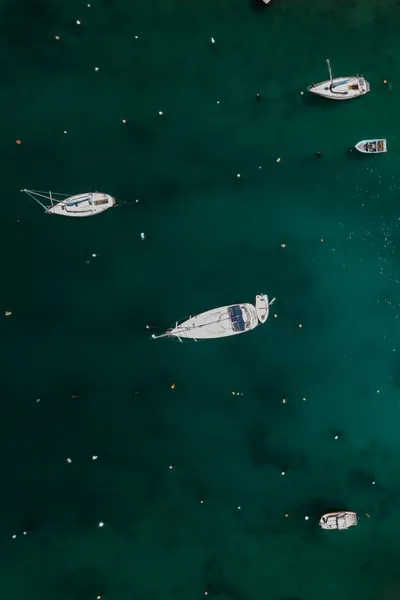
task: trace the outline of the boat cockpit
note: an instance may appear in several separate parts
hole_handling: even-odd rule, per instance
[[[228,306],[228,313],[230,318],[233,331],[237,332],[241,332],[245,331],[248,327],[250,321],[247,312],[238,305]],[[247,317],[245,321],[245,317]]]

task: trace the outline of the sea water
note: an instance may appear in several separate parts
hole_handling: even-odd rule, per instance
[[[2,598],[41,599],[194,600],[207,595],[219,600],[394,599],[400,594],[399,543],[400,452],[399,239],[399,54],[400,8],[396,0],[359,2],[275,0],[265,9],[249,0],[178,0],[77,2],[1,1],[2,204],[1,218],[2,284],[2,319],[0,587]],[[150,339],[186,315],[237,302],[253,302],[258,292],[277,298],[267,323],[246,335],[195,344]],[[47,214],[19,189],[26,188],[72,194],[99,190],[114,195],[120,206],[92,219],[65,219]],[[326,79],[328,56],[336,76],[362,73],[371,84],[371,93],[351,102],[331,102],[306,94],[307,85]],[[317,523],[322,513],[345,509],[359,513],[360,525],[346,532],[321,532]],[[359,139],[387,137],[389,153],[372,157],[348,151]]]

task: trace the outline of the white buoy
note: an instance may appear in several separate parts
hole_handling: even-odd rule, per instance
[[[145,240],[145,235],[143,231],[140,235],[141,239],[144,240]]]

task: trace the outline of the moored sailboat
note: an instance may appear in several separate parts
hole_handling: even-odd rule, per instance
[[[162,334],[157,336],[153,334],[151,338],[155,339],[163,337],[176,338],[180,341],[184,339],[191,339],[195,341],[203,339],[211,339],[232,336],[252,330],[260,324],[265,323],[269,315],[269,309],[275,300],[274,297],[270,302],[267,295],[257,295],[255,305],[247,303],[230,305],[217,308],[192,316],[182,322],[178,322],[172,327]]]
[[[323,97],[335,100],[346,100],[358,97],[365,94],[370,91],[370,84],[361,76],[333,77],[331,65],[329,59],[326,59],[330,79],[319,83],[313,84],[307,88],[310,92]]]
[[[21,191],[26,193],[34,200],[43,207],[46,213],[72,217],[84,217],[93,216],[101,213],[115,205],[116,201],[113,197],[107,194],[98,192],[86,193],[74,195],[70,195],[51,192],[46,192],[24,189]],[[47,201],[46,205],[43,201]]]

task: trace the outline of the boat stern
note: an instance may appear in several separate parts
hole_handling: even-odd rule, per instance
[[[364,94],[369,92],[370,90],[370,83],[367,81],[362,77],[359,78],[359,83],[360,87],[363,91]]]

